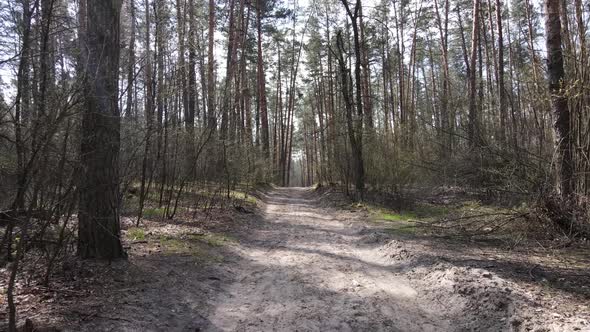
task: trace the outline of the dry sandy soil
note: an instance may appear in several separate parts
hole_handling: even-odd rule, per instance
[[[566,288],[568,280],[590,280],[588,268],[578,269],[570,275],[550,281],[544,280],[541,267],[509,265],[509,260],[487,257],[468,245],[456,246],[432,239],[386,233],[363,212],[340,208],[326,202],[311,188],[276,188],[261,195],[260,212],[245,214],[230,225],[219,224],[214,230],[218,234],[225,234],[223,238],[206,235],[213,231],[180,223],[151,228],[145,241],[127,242],[130,260],[107,265],[96,263],[76,267],[71,294],[60,292],[49,305],[37,304],[37,310],[29,309],[34,305],[20,297],[21,306],[32,320],[68,331],[481,331],[590,331],[589,288],[582,282]],[[187,241],[183,242],[164,242],[151,241],[165,231]]]

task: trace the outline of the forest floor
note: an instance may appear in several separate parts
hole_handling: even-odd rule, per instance
[[[129,260],[108,264],[96,262],[77,262],[68,270],[60,272],[61,287],[43,288],[22,280],[18,298],[19,318],[29,317],[39,326],[51,326],[68,331],[574,331],[590,331],[590,264],[588,244],[568,244],[567,248],[548,249],[547,245],[508,247],[497,241],[482,241],[464,237],[439,237],[399,226],[405,223],[396,217],[377,217],[373,210],[346,202],[340,195],[306,188],[274,188],[257,194],[258,199],[245,209],[233,210],[202,221],[147,221],[141,228],[133,227],[131,219],[124,225],[125,245],[129,254]]]

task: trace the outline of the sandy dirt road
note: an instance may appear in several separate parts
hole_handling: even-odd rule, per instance
[[[487,265],[460,258],[454,261],[438,255],[436,246],[427,248],[415,244],[416,239],[387,234],[368,219],[366,214],[323,204],[318,193],[308,188],[275,188],[262,194],[262,213],[250,215],[250,223],[235,232],[236,224],[227,226],[236,240],[232,245],[215,248],[225,257],[222,261],[205,265],[198,263],[193,255],[140,255],[133,251],[129,265],[122,265],[121,289],[110,290],[106,299],[90,301],[79,309],[83,316],[73,330],[101,331],[403,331],[589,331],[587,312],[567,316],[553,312],[542,287],[538,296],[522,288],[519,283],[487,269]]]
[[[258,230],[251,241],[242,250],[244,260],[236,270],[238,282],[230,286],[226,294],[220,297],[211,316],[209,330],[246,331],[357,331],[361,330],[372,331],[434,331],[449,330],[449,321],[436,312],[420,305],[417,299],[417,292],[406,279],[392,275],[388,268],[370,259],[357,244],[361,225],[350,214],[319,207],[308,188],[275,189],[268,197],[265,214],[265,226]]]

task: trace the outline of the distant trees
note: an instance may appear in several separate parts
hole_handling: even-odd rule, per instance
[[[558,157],[560,192],[570,197],[588,194],[589,183],[587,174],[590,164],[584,154],[590,141],[587,129],[588,112],[584,107],[589,100],[581,89],[583,82],[588,82],[587,23],[584,19],[583,2],[550,1],[553,11],[542,11],[538,4],[529,0],[518,0],[507,3],[500,0],[480,0],[476,1],[438,0],[428,7],[422,1],[381,2],[371,13],[373,19],[355,23],[353,3],[341,0],[340,5],[347,19],[332,14],[334,2],[313,2],[312,9],[319,33],[312,33],[306,51],[309,74],[302,114],[301,145],[304,160],[301,164],[303,181],[341,182],[348,190],[358,188],[355,163],[360,150],[364,163],[366,186],[394,192],[415,181],[447,182],[450,176],[463,185],[484,186],[500,192],[521,193],[539,190],[547,193],[547,173],[551,171],[554,151]],[[349,135],[360,131],[349,126],[358,115],[356,95],[359,87],[364,118],[371,111],[375,127],[372,133],[366,120],[362,132],[362,148],[358,150]],[[537,46],[544,36],[540,22],[545,12],[549,34],[547,40],[549,85],[544,78],[543,57]],[[357,60],[361,61],[360,82],[356,78]],[[355,24],[358,29],[360,51],[356,49]],[[340,70],[331,70],[333,55]],[[554,129],[558,137],[558,144],[551,144]],[[348,120],[351,100],[353,105],[352,122]],[[368,8],[360,6],[359,16]]]

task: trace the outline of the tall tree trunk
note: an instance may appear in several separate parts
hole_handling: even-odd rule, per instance
[[[127,97],[125,115],[125,117],[130,117],[135,116],[133,109],[134,109],[133,102],[134,81],[135,60],[135,38],[136,30],[135,19],[135,0],[128,0],[128,7],[131,23],[130,33],[129,39],[127,65],[127,90],[126,88]]]
[[[384,116],[384,120],[383,124],[385,137],[389,139],[390,126],[389,111],[389,107],[388,86],[388,82],[389,64],[387,60],[386,51],[386,46],[383,42],[380,49],[381,53],[382,75],[382,86],[383,100],[382,104]],[[381,32],[386,38],[390,37],[388,35],[387,27],[383,26]]]
[[[279,47],[277,53],[277,84],[275,117],[274,126],[274,156],[275,160],[273,164],[275,168],[274,171],[274,175],[277,181],[280,177],[282,182],[281,171],[281,166],[283,143],[282,145],[283,125],[283,114],[282,91],[281,68],[281,53]]]
[[[186,41],[185,37],[186,27],[186,11],[185,0],[176,0],[177,33],[178,39],[178,81],[182,102],[182,108],[184,113],[185,127],[188,129],[189,107],[189,91],[186,76],[186,62],[185,57]],[[192,22],[188,23],[192,25]]]
[[[361,0],[357,0],[355,6],[353,13],[350,8],[347,0],[341,0],[344,5],[352,24],[353,32],[355,60],[355,69],[356,105],[356,121],[353,133],[356,137],[354,141],[355,145],[351,140],[351,146],[353,150],[354,157],[355,177],[355,184],[358,200],[363,200],[365,181],[365,174],[363,156],[363,114],[364,116],[361,72],[362,68],[362,48],[358,23],[359,14],[362,7]]]
[[[14,121],[15,127],[15,147],[17,158],[17,184],[19,189],[17,194],[13,203],[13,209],[23,209],[25,204],[25,197],[27,177],[25,170],[25,161],[27,152],[25,135],[23,135],[23,128],[26,125],[25,120],[29,117],[30,107],[30,64],[29,62],[31,54],[31,27],[34,8],[31,8],[30,0],[24,0],[22,4],[23,8],[22,35],[22,43],[17,76],[17,94],[15,100],[15,117]]]
[[[555,119],[554,127],[556,134],[556,140],[555,144],[559,159],[557,163],[558,169],[557,174],[559,178],[558,183],[558,190],[563,198],[568,198],[574,193],[573,178],[572,145],[570,128],[571,124],[571,119],[564,85],[565,79],[564,64],[562,50],[561,23],[560,16],[560,2],[555,0],[545,0],[546,12],[546,29],[547,63],[549,83],[549,90],[551,94],[551,104]]]
[[[196,61],[197,57],[196,46],[197,41],[196,28],[196,23],[194,0],[189,0],[189,41],[188,45],[189,49],[188,83],[186,91],[188,101],[187,106],[187,110],[185,116],[185,125],[189,134],[189,139],[193,140],[196,109],[198,106],[198,92],[196,82]]]
[[[26,164],[26,140],[23,134],[23,127],[25,127],[25,120],[28,116],[30,103],[29,96],[30,83],[29,80],[29,65],[31,34],[31,24],[35,5],[32,10],[29,0],[24,0],[22,3],[23,8],[22,27],[22,44],[20,52],[20,58],[17,75],[17,90],[15,100],[15,116],[14,120],[15,142],[15,146],[17,162],[17,192],[11,206],[11,210],[23,210],[25,205],[25,195],[27,191],[28,173]],[[12,258],[13,230],[13,220],[8,220],[8,222],[3,239],[1,243],[6,246],[0,249],[0,254],[5,250],[6,260],[11,262]]]
[[[335,110],[335,96],[333,67],[332,52],[328,52],[328,60],[327,58],[328,66],[328,91],[327,112],[326,110],[327,118],[326,124],[328,131],[328,153],[327,151],[328,159],[328,167],[331,171],[331,164],[334,162],[336,134],[334,110]],[[326,39],[328,43],[331,43],[330,24],[330,14],[327,5],[326,8]]]
[[[406,119],[407,121],[405,98],[406,91],[405,86],[405,80],[403,56],[405,52],[404,37],[404,23],[405,18],[403,18],[403,4],[401,4],[399,10],[402,13],[399,13],[395,5],[393,7],[395,13],[396,31],[397,42],[396,47],[398,61],[398,88],[399,92],[398,95],[399,117],[399,128],[404,148],[407,146],[407,136]]]
[[[150,38],[150,5],[149,0],[145,0],[144,4],[145,8],[145,71],[145,109],[146,127],[144,151],[142,162],[141,179],[139,201],[139,208],[137,220],[137,226],[140,223],[142,216],[145,198],[149,189],[149,183],[147,183],[148,174],[150,163],[151,142],[153,130],[153,119],[154,115],[153,104],[153,88],[152,65],[152,60]]]
[[[504,72],[505,68],[504,61],[504,42],[503,37],[502,14],[502,5],[501,0],[496,0],[496,18],[498,33],[498,45],[497,76],[498,94],[501,125],[502,141],[505,141],[506,137],[506,130],[507,110],[505,94]]]
[[[474,0],[473,5],[473,18],[472,37],[469,72],[469,95],[468,132],[469,146],[474,147],[480,145],[480,140],[479,123],[476,96],[477,98],[477,80],[476,73],[477,57],[479,34],[480,0]]]
[[[226,76],[222,96],[220,132],[220,139],[225,140],[228,134],[229,120],[230,112],[233,112],[233,106],[231,101],[232,89],[232,84],[234,80],[234,75],[236,64],[236,54],[237,50],[236,41],[237,41],[236,34],[235,4],[236,0],[229,0],[229,22],[228,41],[226,63]]]
[[[512,92],[509,94],[510,98],[511,119],[512,143],[515,151],[519,150],[519,125],[518,127],[519,119],[519,115],[516,110],[520,110],[520,94],[518,94],[518,99],[519,100],[515,101],[514,93],[512,93],[515,89],[518,90],[518,84],[515,84],[514,65],[514,54],[512,44],[511,34],[510,20],[507,21],[507,34],[508,56],[508,69],[510,86],[509,86],[508,90]]]
[[[125,256],[120,240],[119,205],[119,176],[120,116],[117,103],[118,91],[119,54],[120,50],[119,37],[119,29],[121,0],[104,0],[100,1],[86,0],[87,12],[86,41],[86,72],[84,90],[86,106],[82,114],[81,151],[80,201],[79,208],[78,252],[81,257],[86,258],[117,259]]]
[[[261,134],[263,154],[265,158],[269,158],[269,134],[268,121],[267,106],[266,87],[263,56],[262,43],[262,7],[266,4],[265,0],[257,0],[257,33],[258,37],[257,44],[258,60],[257,62],[259,103],[259,113],[261,125]]]
[[[214,52],[215,44],[214,46],[215,23],[216,22],[215,17],[216,12],[215,5],[215,0],[209,0],[209,12],[208,35],[208,54],[207,77],[207,104],[208,130],[215,131],[217,124],[215,105],[215,65]]]
[[[193,178],[195,174],[193,164],[196,163],[194,152],[194,141],[195,135],[194,131],[195,121],[195,110],[198,105],[198,91],[196,83],[196,42],[196,29],[194,0],[189,0],[189,4],[188,8],[189,12],[189,33],[188,42],[189,54],[188,77],[188,84],[184,90],[183,97],[186,109],[184,121],[187,134],[186,139],[186,151],[187,153],[185,157],[186,163],[185,169],[187,175]],[[182,16],[186,18],[186,14]]]
[[[54,4],[55,0],[41,0],[41,29],[40,62],[40,74],[39,89],[37,99],[37,111],[38,113],[36,119],[39,123],[36,129],[41,129],[41,123],[49,120],[47,110],[48,95],[53,84],[53,69],[54,67],[51,49],[50,33],[53,17]]]
[[[365,25],[363,19],[363,8],[361,4],[359,7],[359,15],[358,19],[359,23],[360,43],[361,59],[361,63],[362,71],[361,73],[362,81],[363,104],[364,110],[363,109],[365,124],[368,129],[372,130],[374,126],[373,112],[371,90],[371,75],[370,70],[368,49],[365,37]]]
[[[441,157],[449,157],[452,153],[452,129],[450,125],[449,102],[450,97],[449,92],[450,81],[449,74],[448,38],[449,5],[449,0],[444,0],[443,9],[444,7],[444,18],[443,20],[437,1],[439,0],[435,0],[435,9],[439,33],[441,41],[441,54],[443,62],[443,74],[442,91],[440,111],[442,135],[443,135],[442,146],[443,147]]]
[[[201,29],[199,34],[197,31],[197,35],[198,35],[194,41],[197,53],[198,65],[198,70],[200,78],[202,99],[201,106],[202,104],[202,111],[200,117],[201,123],[203,128],[208,128],[208,119],[207,112],[209,99],[208,96],[208,82],[207,69],[205,65],[205,59],[204,48],[203,46],[205,43],[204,29]],[[197,118],[199,115],[197,113]]]
[[[165,19],[164,15],[165,9],[165,0],[156,0],[155,21],[157,52],[156,51],[157,64],[157,93],[156,97],[157,107],[156,148],[157,146],[156,159],[156,164],[162,159],[163,142],[163,130],[165,94],[164,77],[164,56],[166,44],[164,27],[165,23]],[[160,172],[161,180],[160,184],[163,185],[163,179],[165,175],[163,171]]]
[[[356,147],[358,146],[357,137],[355,134],[354,111],[354,98],[352,92],[351,74],[344,57],[345,51],[342,34],[339,30],[337,34],[337,49],[338,47],[337,60],[339,65],[340,71],[341,89],[346,113],[345,115],[346,119],[347,131],[350,144],[353,149],[353,159],[356,167],[358,164],[356,161],[358,151]]]

